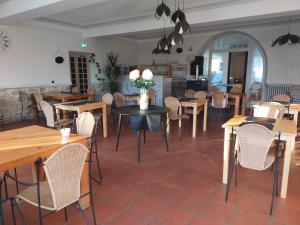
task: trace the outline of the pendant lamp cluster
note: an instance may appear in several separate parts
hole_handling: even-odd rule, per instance
[[[190,32],[190,26],[186,20],[186,17],[184,11],[184,0],[182,0],[182,7],[180,10],[180,0],[175,0],[175,11],[171,16],[171,11],[169,7],[165,4],[164,0],[162,0],[160,6],[159,4],[155,12],[155,18],[158,19],[164,18],[164,32],[163,36],[158,42],[156,47],[152,52],[152,54],[162,54],[160,53],[170,54],[170,50],[172,46],[179,45],[183,44],[183,38],[182,34]],[[174,31],[172,32],[167,36],[165,30],[165,19],[168,19],[166,18],[170,18],[172,23],[174,23],[175,27]]]

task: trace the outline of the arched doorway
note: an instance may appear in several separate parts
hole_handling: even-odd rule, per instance
[[[262,89],[266,77],[267,69],[267,58],[264,49],[258,41],[250,35],[246,33],[237,31],[232,31],[228,32],[224,32],[216,35],[207,40],[200,50],[198,55],[203,56],[203,76],[208,79],[210,85],[216,85],[221,91],[227,91],[234,86],[238,86],[242,88],[244,93],[249,93],[249,91],[254,84],[260,83]]]

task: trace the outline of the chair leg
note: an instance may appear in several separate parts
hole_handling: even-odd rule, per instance
[[[165,123],[164,121],[161,121],[162,129],[162,133],[164,137],[166,147],[167,151],[168,153],[169,151],[167,138],[167,135]]]
[[[67,207],[64,208],[64,212],[65,222],[69,221],[68,220],[67,209]]]
[[[237,187],[237,165],[238,167],[237,162],[235,162],[235,170],[234,168],[235,172],[235,187]]]
[[[230,169],[227,180],[226,192],[225,197],[225,202],[227,202],[230,189],[230,186],[233,173],[235,168],[236,160],[236,153],[234,153],[234,157],[231,168]]]
[[[14,199],[10,199],[11,211],[12,218],[13,220],[13,224],[16,225],[16,219],[14,211],[13,200]]]
[[[116,153],[118,150],[119,141],[120,137],[121,129],[122,125],[123,117],[122,115],[119,115],[119,121],[117,133],[117,137],[116,148]]]
[[[16,190],[17,194],[19,194],[19,187],[17,179],[18,180],[17,172],[16,168],[14,168],[14,172],[16,181],[15,180]]]
[[[277,158],[275,158],[274,167],[273,183],[272,197],[270,211],[270,215],[272,215],[274,202],[274,198],[276,194],[277,190],[277,184],[278,180],[277,182],[278,176],[278,165]]]
[[[90,153],[89,172],[89,184],[90,192],[89,190],[90,200],[90,204],[92,211],[94,225],[96,225],[96,218],[93,199],[92,182],[92,178],[91,173],[92,175],[91,165],[92,161],[92,157],[90,156],[92,156]]]
[[[85,214],[82,208],[81,207],[79,202],[76,203],[78,210],[79,208],[80,215],[81,215],[83,219],[85,224],[88,225],[89,225],[88,219]]]
[[[146,142],[146,131],[147,130],[143,129],[144,139],[144,145]]]
[[[102,175],[101,170],[99,157],[98,153],[97,140],[95,137],[95,147],[94,149],[96,150],[92,151],[93,154],[94,152],[96,156],[97,170],[98,168],[99,179],[98,179],[94,176],[92,176],[92,179],[99,184],[103,183],[102,182]]]
[[[21,210],[17,202],[13,199],[13,203],[15,207],[16,205],[17,212],[21,220],[21,223],[24,225],[26,225],[25,219]]]

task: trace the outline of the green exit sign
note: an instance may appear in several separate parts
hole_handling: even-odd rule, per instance
[[[88,43],[84,42],[82,43],[81,44],[81,48],[88,48]]]

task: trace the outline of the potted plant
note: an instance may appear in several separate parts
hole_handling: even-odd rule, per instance
[[[109,81],[109,84],[111,93],[117,92],[118,90],[118,82],[117,84],[120,74],[120,69],[117,65],[118,55],[116,55],[112,52],[111,52],[107,54],[107,64],[105,68],[105,73]]]

